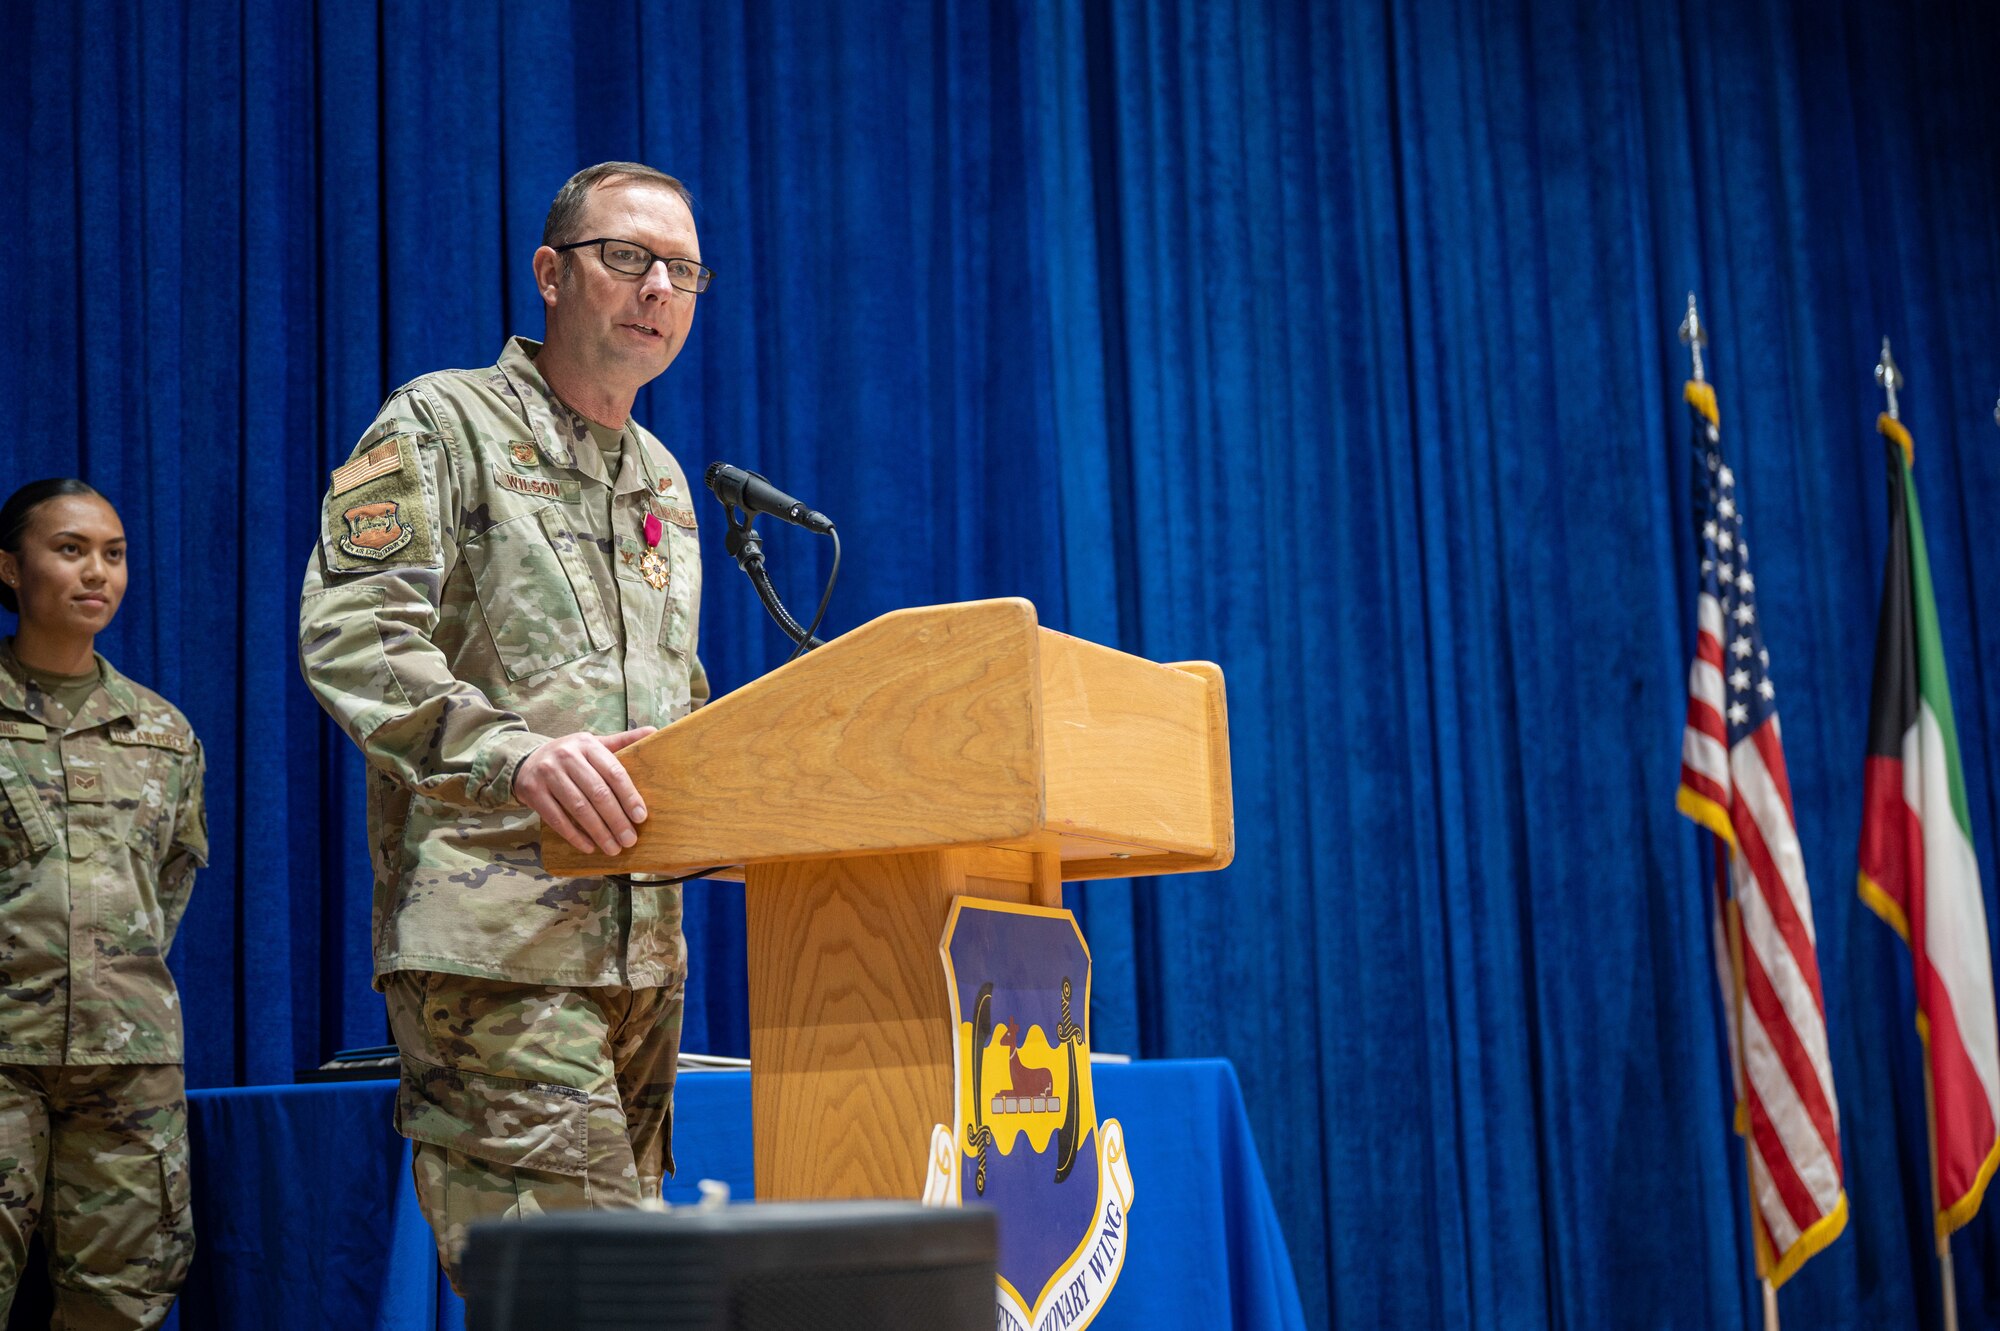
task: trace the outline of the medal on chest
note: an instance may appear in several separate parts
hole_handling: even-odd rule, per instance
[[[648,512],[644,518],[643,532],[646,549],[639,560],[639,570],[646,583],[656,590],[665,590],[669,580],[669,563],[658,548],[663,534],[663,524],[656,514]]]

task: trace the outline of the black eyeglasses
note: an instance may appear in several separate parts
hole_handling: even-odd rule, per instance
[[[714,274],[712,270],[692,259],[659,255],[636,243],[621,239],[600,237],[551,247],[559,253],[590,246],[598,246],[601,261],[613,271],[632,276],[644,276],[655,263],[664,264],[670,284],[677,289],[692,294],[699,294],[706,290]]]

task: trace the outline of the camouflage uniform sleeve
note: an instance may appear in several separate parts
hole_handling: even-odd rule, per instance
[[[300,659],[305,680],[325,709],[362,750],[370,765],[427,797],[458,807],[483,810],[515,805],[511,786],[519,763],[549,738],[532,732],[520,716],[496,706],[479,687],[455,677],[436,641],[444,588],[458,562],[459,444],[420,391],[407,390],[390,398],[347,464],[335,471],[322,509],[320,538],[308,562],[300,614]]]
[[[205,780],[205,753],[197,738],[174,813],[172,838],[158,875],[159,885],[158,897],[165,913],[160,944],[163,953],[170,947],[189,898],[193,878],[197,870],[207,865],[209,852],[204,790]]]

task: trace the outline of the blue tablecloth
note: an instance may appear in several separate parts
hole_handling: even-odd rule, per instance
[[[463,1328],[463,1307],[439,1274],[431,1236],[415,1200],[406,1145],[391,1127],[392,1081],[195,1091],[190,1096],[198,1253],[173,1322],[182,1331],[426,1330]],[[1100,1115],[1122,1122],[1134,1179],[1130,1243],[1124,1273],[1093,1328],[1287,1328],[1304,1326],[1296,1284],[1231,1066],[1221,1061],[1176,1061],[1093,1068]],[[753,1197],[749,1074],[741,1072],[683,1073],[677,1090],[675,1151],[680,1176],[668,1185],[669,1202],[692,1202],[702,1178],[725,1180],[738,1200]]]

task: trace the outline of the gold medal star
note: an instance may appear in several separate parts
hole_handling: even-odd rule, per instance
[[[645,581],[656,590],[664,590],[668,584],[669,576],[669,567],[667,562],[656,550],[648,550],[640,557],[640,571]]]

